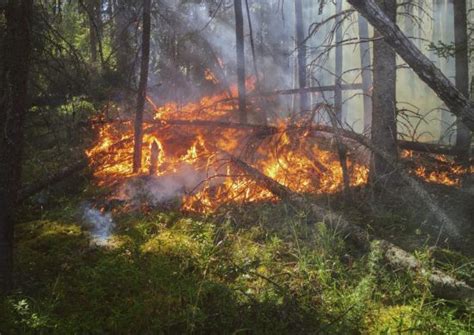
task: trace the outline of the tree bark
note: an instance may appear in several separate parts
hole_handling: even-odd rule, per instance
[[[295,21],[297,56],[297,71],[299,88],[302,89],[307,86],[307,69],[306,58],[307,50],[305,42],[304,24],[303,11],[303,0],[295,0]],[[309,110],[308,95],[304,91],[299,94],[300,102],[300,114],[303,115]]]
[[[88,8],[86,8],[89,19],[89,37],[91,57],[92,62],[96,63],[98,58],[98,47],[100,36],[100,27],[101,25],[99,21],[101,19],[100,12],[101,1],[93,0],[88,0]]]
[[[371,58],[370,45],[368,41],[369,37],[369,32],[368,23],[366,19],[359,14],[358,19],[359,32],[360,44],[361,74],[362,85],[363,95],[363,102],[364,116],[363,114],[364,130],[366,131],[370,129],[372,122],[372,100],[371,91],[372,87]]]
[[[129,2],[125,0],[116,0],[116,4],[114,7],[114,26],[113,47],[116,53],[116,69],[117,77],[119,78],[121,87],[129,87],[133,74],[133,57],[134,53],[129,32],[131,22],[131,18],[129,16]]]
[[[342,21],[339,17],[336,24],[335,41],[336,44],[335,49],[335,74],[336,78],[335,82],[334,103],[335,114],[338,122],[341,124],[344,122],[342,100],[343,100],[341,87],[342,83],[343,69],[343,51],[342,42],[343,38]],[[336,15],[342,13],[342,0],[336,0]]]
[[[151,15],[151,0],[143,0],[143,21],[142,44],[142,51],[141,66],[140,79],[137,98],[137,107],[134,128],[134,146],[133,169],[134,173],[138,173],[141,167],[143,140],[143,116],[146,98],[149,66],[150,48]]]
[[[24,117],[27,111],[28,78],[31,48],[31,30],[33,11],[33,0],[8,0],[5,13],[6,21],[6,32],[4,44],[5,48],[1,51],[0,96],[0,229],[0,292],[7,292],[12,286],[14,214],[17,195],[20,187],[22,162]]]
[[[386,43],[390,45],[427,85],[435,92],[451,111],[455,115],[472,131],[474,130],[474,106],[450,81],[416,46],[415,44],[406,37],[400,29],[382,10],[373,0],[347,0],[375,27],[384,38]]]
[[[380,39],[381,34],[376,30],[374,36],[373,82],[373,108],[371,132],[371,136],[374,143],[375,143],[394,160],[398,158],[397,135],[396,102],[396,53],[384,40]],[[396,180],[393,168],[387,161],[378,155],[374,153],[371,169],[371,181],[379,185],[384,186],[391,183]],[[396,0],[376,0],[386,16],[394,23],[396,19]]]
[[[455,38],[455,69],[456,67],[455,83],[458,90],[467,97],[469,96],[469,64],[468,45],[467,22],[467,13],[466,0],[457,0],[453,2],[454,10],[454,18],[455,26],[454,30]],[[471,132],[462,122],[459,118],[456,121],[457,128],[456,143],[456,147],[460,152],[457,158],[461,162],[468,163],[471,140]]]
[[[241,123],[247,123],[246,98],[246,88],[245,81],[246,71],[245,67],[244,38],[244,24],[243,19],[242,0],[234,0],[235,20],[236,42],[236,51],[237,69],[238,91],[239,113],[239,118]]]

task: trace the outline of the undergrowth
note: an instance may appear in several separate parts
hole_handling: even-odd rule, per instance
[[[433,297],[427,279],[417,274],[394,270],[386,266],[376,244],[368,251],[358,250],[336,232],[327,229],[323,222],[311,222],[305,213],[282,204],[263,204],[242,208],[229,208],[211,216],[203,217],[175,212],[154,210],[147,213],[117,212],[114,217],[117,226],[108,246],[102,247],[91,244],[89,234],[80,226],[75,203],[69,203],[58,209],[42,213],[41,220],[22,222],[17,228],[15,259],[17,288],[13,294],[0,300],[0,334],[105,334],[217,333],[232,334],[360,334],[474,334],[473,310],[467,303],[440,300]],[[472,263],[459,264],[446,260],[444,268],[465,275]],[[416,255],[424,262],[432,262],[430,250],[420,250]]]

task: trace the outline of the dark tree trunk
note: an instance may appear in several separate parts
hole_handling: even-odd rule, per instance
[[[368,24],[367,20],[359,14],[358,19],[360,45],[361,72],[361,76],[363,89],[363,105],[364,113],[363,118],[364,126],[364,130],[370,129],[372,121],[372,100],[371,93],[372,83],[371,62],[371,58],[370,45],[368,41],[369,37],[369,33]]]
[[[99,8],[96,0],[90,0],[88,6],[89,26],[89,42],[90,46],[91,58],[92,62],[97,62],[98,46],[98,24],[97,19],[98,15],[96,15],[97,11],[101,9]]]
[[[9,0],[6,9],[6,32],[3,51],[1,49],[0,106],[0,127],[1,131],[0,140],[0,292],[6,292],[11,288],[12,282],[14,213],[16,200],[20,185],[21,175],[21,161],[23,145],[23,129],[24,119],[27,109],[28,75],[29,71],[31,28],[33,5],[33,0]]]
[[[341,85],[342,87],[343,65],[343,52],[342,43],[343,35],[342,24],[342,20],[338,17],[337,23],[337,27],[335,35],[335,41],[336,45],[335,50],[335,73],[336,79],[335,84],[334,103],[336,118],[341,125],[344,120],[342,107],[342,92]],[[342,0],[336,0],[336,14],[340,14],[342,10]]]
[[[435,92],[451,111],[454,114],[472,131],[474,130],[474,106],[450,81],[416,46],[415,44],[406,37],[400,29],[381,9],[373,0],[348,0],[374,27],[384,38],[385,42],[389,44],[428,86]]]
[[[396,55],[394,50],[384,41],[380,39],[381,35],[378,31],[375,31],[373,69],[374,73],[373,78],[373,108],[371,134],[373,142],[375,143],[395,161],[398,155],[397,142],[396,99]],[[372,181],[379,183],[385,184],[394,180],[393,167],[383,158],[375,154],[373,157],[373,162],[371,172]],[[393,23],[396,19],[396,0],[377,0],[380,6]]]
[[[149,68],[150,46],[151,15],[151,0],[143,0],[143,18],[142,41],[142,53],[141,64],[140,79],[137,97],[137,106],[134,127],[134,147],[133,168],[133,172],[136,173],[141,169],[142,152],[143,142],[143,117],[147,91],[148,73]]]
[[[128,2],[125,0],[116,0],[114,8],[114,30],[113,47],[116,54],[116,72],[120,80],[120,86],[125,87],[129,87],[133,76],[133,57],[134,53],[132,49],[132,45],[129,30],[131,23],[131,19],[129,16]]]
[[[302,4],[303,0],[295,0],[295,12],[296,34],[296,43],[298,52],[297,56],[298,62],[297,70],[299,89],[307,87],[307,70],[306,57],[307,51],[305,41],[304,25],[303,12]],[[303,114],[309,110],[308,96],[304,91],[300,95],[300,113]]]
[[[80,6],[85,13],[88,19],[89,41],[89,49],[92,63],[96,63],[99,57],[102,65],[104,64],[104,61],[101,38],[102,24],[101,10],[102,0],[80,0],[79,3]]]
[[[467,97],[469,96],[469,63],[468,46],[467,23],[467,13],[466,0],[455,0],[454,3],[455,40],[455,45],[456,51],[455,55],[456,79],[456,86],[459,91]],[[467,127],[458,119],[456,122],[457,127],[456,146],[461,153],[458,157],[459,161],[463,162],[467,162],[469,158],[470,145],[471,141],[471,133]]]
[[[241,123],[247,123],[246,98],[246,91],[245,78],[246,74],[245,65],[244,40],[244,24],[243,19],[242,0],[234,0],[235,19],[236,41],[237,74],[238,86],[239,117]]]

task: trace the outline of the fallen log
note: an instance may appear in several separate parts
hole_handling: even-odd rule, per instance
[[[258,96],[265,97],[279,95],[292,95],[304,93],[309,93],[324,92],[335,91],[337,86],[333,85],[330,85],[328,86],[323,86],[309,87],[293,89],[279,90],[268,92],[261,92],[250,94],[248,96]],[[337,89],[344,90],[363,90],[363,85],[359,83],[355,83],[353,84],[344,84],[340,85]]]
[[[438,154],[452,156],[456,156],[462,152],[458,148],[451,146],[429,143],[418,142],[398,140],[399,148],[403,149],[432,154]]]
[[[432,286],[433,292],[438,297],[447,299],[474,300],[474,289],[466,283],[451,276],[438,269],[428,269],[410,253],[390,242],[383,239],[377,239],[369,235],[365,230],[358,226],[350,223],[339,215],[329,210],[310,202],[309,207],[311,215],[317,220],[320,220],[333,229],[352,239],[358,245],[368,250],[373,242],[379,247],[385,259],[390,265],[396,269],[403,269],[406,271],[414,271],[422,275],[427,277]],[[232,164],[261,186],[267,189],[273,194],[283,200],[289,201],[297,207],[304,208],[308,208],[307,200],[302,196],[292,191],[231,154],[225,152],[225,154]]]

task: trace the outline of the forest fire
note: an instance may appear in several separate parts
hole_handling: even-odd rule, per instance
[[[309,1],[255,0],[102,0],[62,1],[4,0],[0,8],[0,334],[99,333],[215,334],[219,333],[326,334],[392,334],[410,331],[422,334],[474,334],[474,149],[473,54],[474,0],[436,1],[356,0]]]
[[[417,167],[415,171],[416,175],[424,179],[429,182],[439,184],[450,186],[460,186],[461,182],[461,178],[468,173],[472,173],[472,167],[471,171],[467,168],[454,164],[450,166],[448,170],[441,171],[437,170],[430,170],[423,166]]]
[[[237,88],[233,85],[229,90],[216,95],[206,96],[196,103],[180,105],[173,102],[158,107],[150,97],[146,98],[154,109],[153,118],[144,122],[144,146],[141,171],[133,174],[133,125],[131,121],[103,124],[99,130],[99,140],[87,153],[92,165],[96,166],[94,174],[100,185],[111,185],[122,182],[132,177],[151,175],[154,179],[173,175],[179,185],[183,167],[190,173],[196,176],[194,184],[181,187],[180,197],[183,209],[200,212],[212,211],[223,204],[231,202],[240,203],[276,199],[273,194],[239,171],[229,160],[229,155],[241,157],[266,175],[295,192],[315,194],[333,194],[343,189],[344,177],[339,158],[332,148],[325,148],[302,127],[296,127],[299,131],[292,133],[287,122],[281,119],[275,127],[278,131],[269,134],[258,130],[258,126],[254,128],[226,122],[237,111],[233,101],[237,95]],[[401,158],[411,158],[415,164],[410,172],[428,182],[458,187],[462,176],[469,170],[453,163],[443,156],[436,156],[437,162],[443,165],[442,169],[428,167],[410,151],[404,150]],[[347,158],[350,187],[367,184],[369,168],[366,163]],[[107,150],[109,154],[98,163],[94,161],[96,155]],[[255,81],[252,77],[245,83],[250,90],[254,88]],[[236,127],[218,127],[222,124]]]
[[[200,212],[212,211],[223,204],[231,202],[240,203],[275,199],[275,195],[260,186],[251,178],[241,173],[229,160],[229,156],[241,157],[267,176],[297,193],[332,194],[343,190],[344,177],[340,159],[333,148],[324,147],[303,127],[289,127],[288,121],[280,120],[272,129],[278,130],[268,134],[257,126],[242,126],[237,123],[227,122],[238,109],[234,104],[237,93],[236,85],[221,93],[201,98],[198,102],[181,105],[171,102],[159,107],[150,97],[146,98],[154,110],[153,117],[144,122],[144,146],[141,171],[133,174],[133,125],[131,121],[103,124],[99,130],[99,140],[87,153],[94,168],[94,174],[100,185],[113,185],[134,177],[151,175],[157,178],[173,176],[175,183],[183,183],[179,195],[183,209]],[[444,156],[439,155],[434,158],[436,164],[428,164],[412,152],[405,149],[400,156],[405,159],[410,158],[414,164],[410,172],[427,182],[459,187],[461,177],[470,171],[466,168],[455,164]],[[366,162],[355,161],[349,157],[347,163],[350,187],[367,184],[369,167]],[[186,173],[195,175],[193,186],[180,181],[182,168],[186,166]],[[107,151],[108,155],[99,162],[94,161],[97,154]],[[254,88],[255,80],[251,78],[245,83],[250,91]],[[214,77],[209,70],[205,75]]]
[[[427,182],[437,184],[449,186],[460,186],[462,177],[468,174],[474,173],[474,166],[467,167],[458,164],[444,155],[438,155],[431,157],[431,161],[429,162],[425,160],[418,154],[416,154],[412,151],[408,150],[404,150],[401,154],[402,158],[408,158],[412,159],[416,166],[410,170],[412,173]]]
[[[174,102],[155,109],[153,120],[144,123],[144,148],[141,171],[135,175],[132,170],[133,144],[133,125],[131,121],[115,124],[104,124],[99,131],[99,141],[87,152],[92,164],[97,153],[109,150],[110,154],[98,164],[94,174],[100,185],[110,185],[138,175],[153,175],[157,178],[179,174],[184,166],[192,168],[187,170],[201,177],[193,188],[185,190],[181,200],[183,209],[202,212],[211,211],[223,204],[230,202],[241,203],[262,200],[273,200],[275,196],[243,174],[229,162],[227,155],[234,155],[243,158],[265,174],[296,192],[317,194],[339,192],[343,186],[343,173],[337,155],[330,150],[324,149],[306,133],[291,134],[287,129],[287,124],[282,121],[277,126],[278,132],[274,134],[262,134],[250,128],[220,128],[193,126],[192,122],[201,121],[219,122],[228,118],[234,111],[232,96],[236,96],[236,88],[231,86],[229,99],[228,92],[202,98],[199,102],[179,106]],[[366,183],[369,169],[363,164],[348,159],[348,166],[351,187]],[[178,126],[167,123],[177,119],[184,121],[189,120],[189,125]],[[253,80],[247,80],[247,86],[252,88]]]

